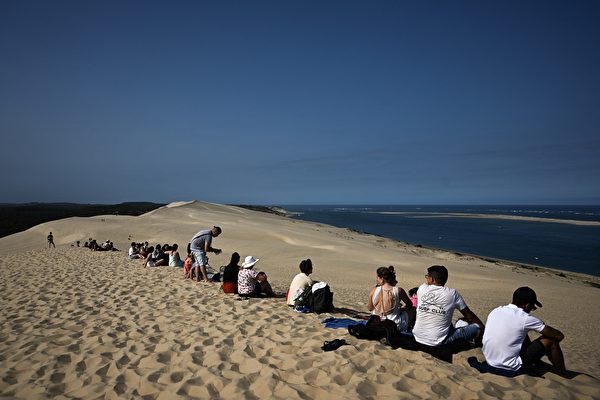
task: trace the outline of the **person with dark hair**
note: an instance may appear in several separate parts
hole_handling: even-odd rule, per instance
[[[173,246],[165,246],[168,248],[164,251],[168,256],[168,265],[172,267],[183,267],[184,263],[180,256],[179,252],[178,251],[178,244],[173,244]]]
[[[376,285],[371,289],[367,304],[367,308],[374,315],[379,316],[381,321],[388,320],[392,321],[400,332],[407,332],[414,321],[415,312],[411,301],[403,288],[397,286],[397,280],[393,265],[388,267],[381,267],[376,270]]]
[[[563,376],[567,373],[563,354],[559,344],[564,338],[563,333],[558,330],[547,325],[539,319],[529,314],[533,311],[542,307],[534,290],[528,287],[520,287],[513,294],[512,303],[505,306],[498,307],[491,311],[487,319],[487,325],[483,338],[483,353],[489,366],[517,373],[522,370],[528,370],[545,355],[546,355],[555,368],[557,373]],[[527,335],[529,331],[539,332],[541,336],[532,342]]]
[[[54,238],[52,232],[50,232],[47,237],[48,247],[49,249],[52,245],[53,248],[57,248],[56,247],[54,243]]]
[[[138,259],[142,257],[139,253],[139,251],[136,243],[135,242],[131,242],[131,245],[128,251],[128,255],[129,259]]]
[[[300,262],[299,268],[301,272],[296,275],[293,279],[288,290],[287,294],[286,301],[289,306],[294,306],[296,298],[308,287],[312,286],[314,282],[309,276],[313,271],[313,267],[311,259],[305,259]]]
[[[154,260],[154,266],[163,266],[168,264],[168,255],[165,254],[160,244],[157,244],[153,252],[152,253],[152,257]]]
[[[415,288],[410,289],[408,293],[409,296],[412,302],[413,306],[416,309],[418,305],[418,299],[417,295],[418,287],[413,287]]]
[[[144,268],[147,267],[155,267],[156,265],[156,260],[153,255],[154,253],[154,248],[155,247],[151,246],[146,250],[148,250],[148,254],[147,255],[144,259],[143,266],[144,264]]]
[[[209,282],[206,268],[209,267],[207,253],[212,251],[216,254],[221,254],[221,249],[211,247],[213,238],[219,236],[222,232],[221,228],[217,226],[213,226],[212,230],[200,230],[192,239],[190,245],[190,252],[194,255],[195,261],[194,268],[197,282],[201,281],[199,277],[201,272],[204,282]]]
[[[445,266],[430,266],[425,277],[427,282],[420,286],[417,292],[418,300],[418,305],[416,313],[416,321],[413,332],[416,341],[427,346],[436,346],[450,343],[458,339],[471,340],[477,339],[484,329],[484,325],[478,317],[469,308],[460,294],[454,289],[445,287],[448,277],[448,272]],[[456,327],[452,325],[452,317],[456,307],[463,315],[467,326]]]
[[[235,294],[237,291],[238,274],[241,268],[238,264],[240,260],[240,255],[236,252],[234,252],[231,257],[230,263],[223,268],[222,279],[222,288],[225,293]]]
[[[188,254],[184,262],[184,272],[183,270],[184,276],[183,274],[184,279],[193,279],[193,273],[192,266],[194,262],[194,257],[192,253],[188,253]]]

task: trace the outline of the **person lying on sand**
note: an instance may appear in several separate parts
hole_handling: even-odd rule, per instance
[[[263,272],[259,272],[253,269],[254,265],[260,260],[251,256],[247,256],[238,275],[238,292],[240,296],[249,297],[258,297],[264,294],[268,296],[274,296],[274,293],[267,279],[267,275]]]
[[[566,370],[564,359],[560,344],[564,337],[563,333],[558,330],[547,325],[539,319],[529,314],[533,311],[542,307],[534,290],[528,287],[520,287],[514,292],[511,304],[498,307],[491,311],[487,319],[486,329],[483,338],[483,351],[487,364],[493,367],[515,372],[531,369],[545,354],[560,375],[565,376]],[[527,335],[529,331],[539,332],[541,336],[532,342]]]
[[[414,338],[419,343],[430,346],[436,346],[450,343],[458,339],[463,339],[468,341],[478,339],[484,328],[484,324],[467,306],[463,298],[456,290],[444,286],[448,279],[448,270],[443,266],[436,265],[429,267],[425,276],[427,282],[420,286],[417,292],[418,300],[418,305],[416,313],[416,321],[413,331]],[[452,327],[452,318],[455,307],[462,313],[467,324],[458,328]]]

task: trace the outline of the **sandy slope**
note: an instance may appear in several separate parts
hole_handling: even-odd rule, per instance
[[[68,219],[46,223],[0,240],[0,321],[0,392],[4,397],[33,398],[62,395],[71,398],[189,397],[206,398],[260,397],[287,398],[382,398],[599,398],[600,354],[595,337],[600,328],[596,308],[600,302],[600,290],[582,282],[597,279],[573,274],[562,277],[551,271],[529,270],[412,246],[382,238],[228,206],[194,202],[172,204],[139,217],[107,216]],[[300,315],[287,308],[282,299],[244,301],[218,292],[218,285],[197,285],[181,279],[180,270],[171,268],[142,269],[140,262],[127,260],[124,252],[104,253],[71,247],[72,242],[90,237],[113,240],[116,246],[126,251],[128,235],[135,241],[178,243],[183,247],[197,230],[219,224],[224,232],[213,244],[224,249],[223,255],[210,257],[212,266],[226,265],[231,251],[260,258],[259,269],[266,271],[276,290],[284,293],[302,258],[310,257],[315,265],[314,278],[331,283],[337,307],[365,313],[365,300],[377,266],[392,264],[396,266],[401,287],[407,288],[421,284],[426,266],[442,263],[450,269],[450,286],[458,288],[471,308],[484,320],[493,307],[507,302],[516,286],[528,285],[536,289],[544,307],[535,314],[567,334],[563,344],[568,368],[576,373],[570,381],[547,372],[543,378],[521,377],[511,379],[479,374],[465,363],[468,356],[483,358],[479,349],[457,354],[453,364],[447,364],[421,353],[390,349],[378,343],[355,340],[343,330],[324,329],[319,321],[327,315]],[[324,340],[343,337],[351,344],[328,354],[319,350]],[[46,234],[53,231],[58,249],[44,250]]]

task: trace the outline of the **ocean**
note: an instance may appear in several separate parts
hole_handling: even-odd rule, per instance
[[[350,205],[287,205],[281,207],[294,214],[292,218],[322,223],[374,234],[413,244],[523,263],[600,276],[600,206],[438,206]],[[568,221],[581,221],[592,225],[579,225]]]

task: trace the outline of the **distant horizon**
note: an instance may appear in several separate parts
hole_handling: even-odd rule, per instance
[[[0,206],[23,205],[33,204],[52,205],[66,204],[85,205],[113,205],[133,203],[139,203],[162,204],[166,205],[178,202],[189,202],[194,201],[227,205],[235,205],[274,206],[539,206],[566,207],[570,206],[583,207],[600,207],[600,203],[596,204],[576,203],[369,203],[365,202],[349,203],[342,202],[312,203],[259,203],[237,202],[227,202],[211,201],[198,199],[192,200],[156,201],[124,201],[108,203],[85,202],[63,201],[54,201],[48,202],[38,201],[16,202],[0,202]]]

